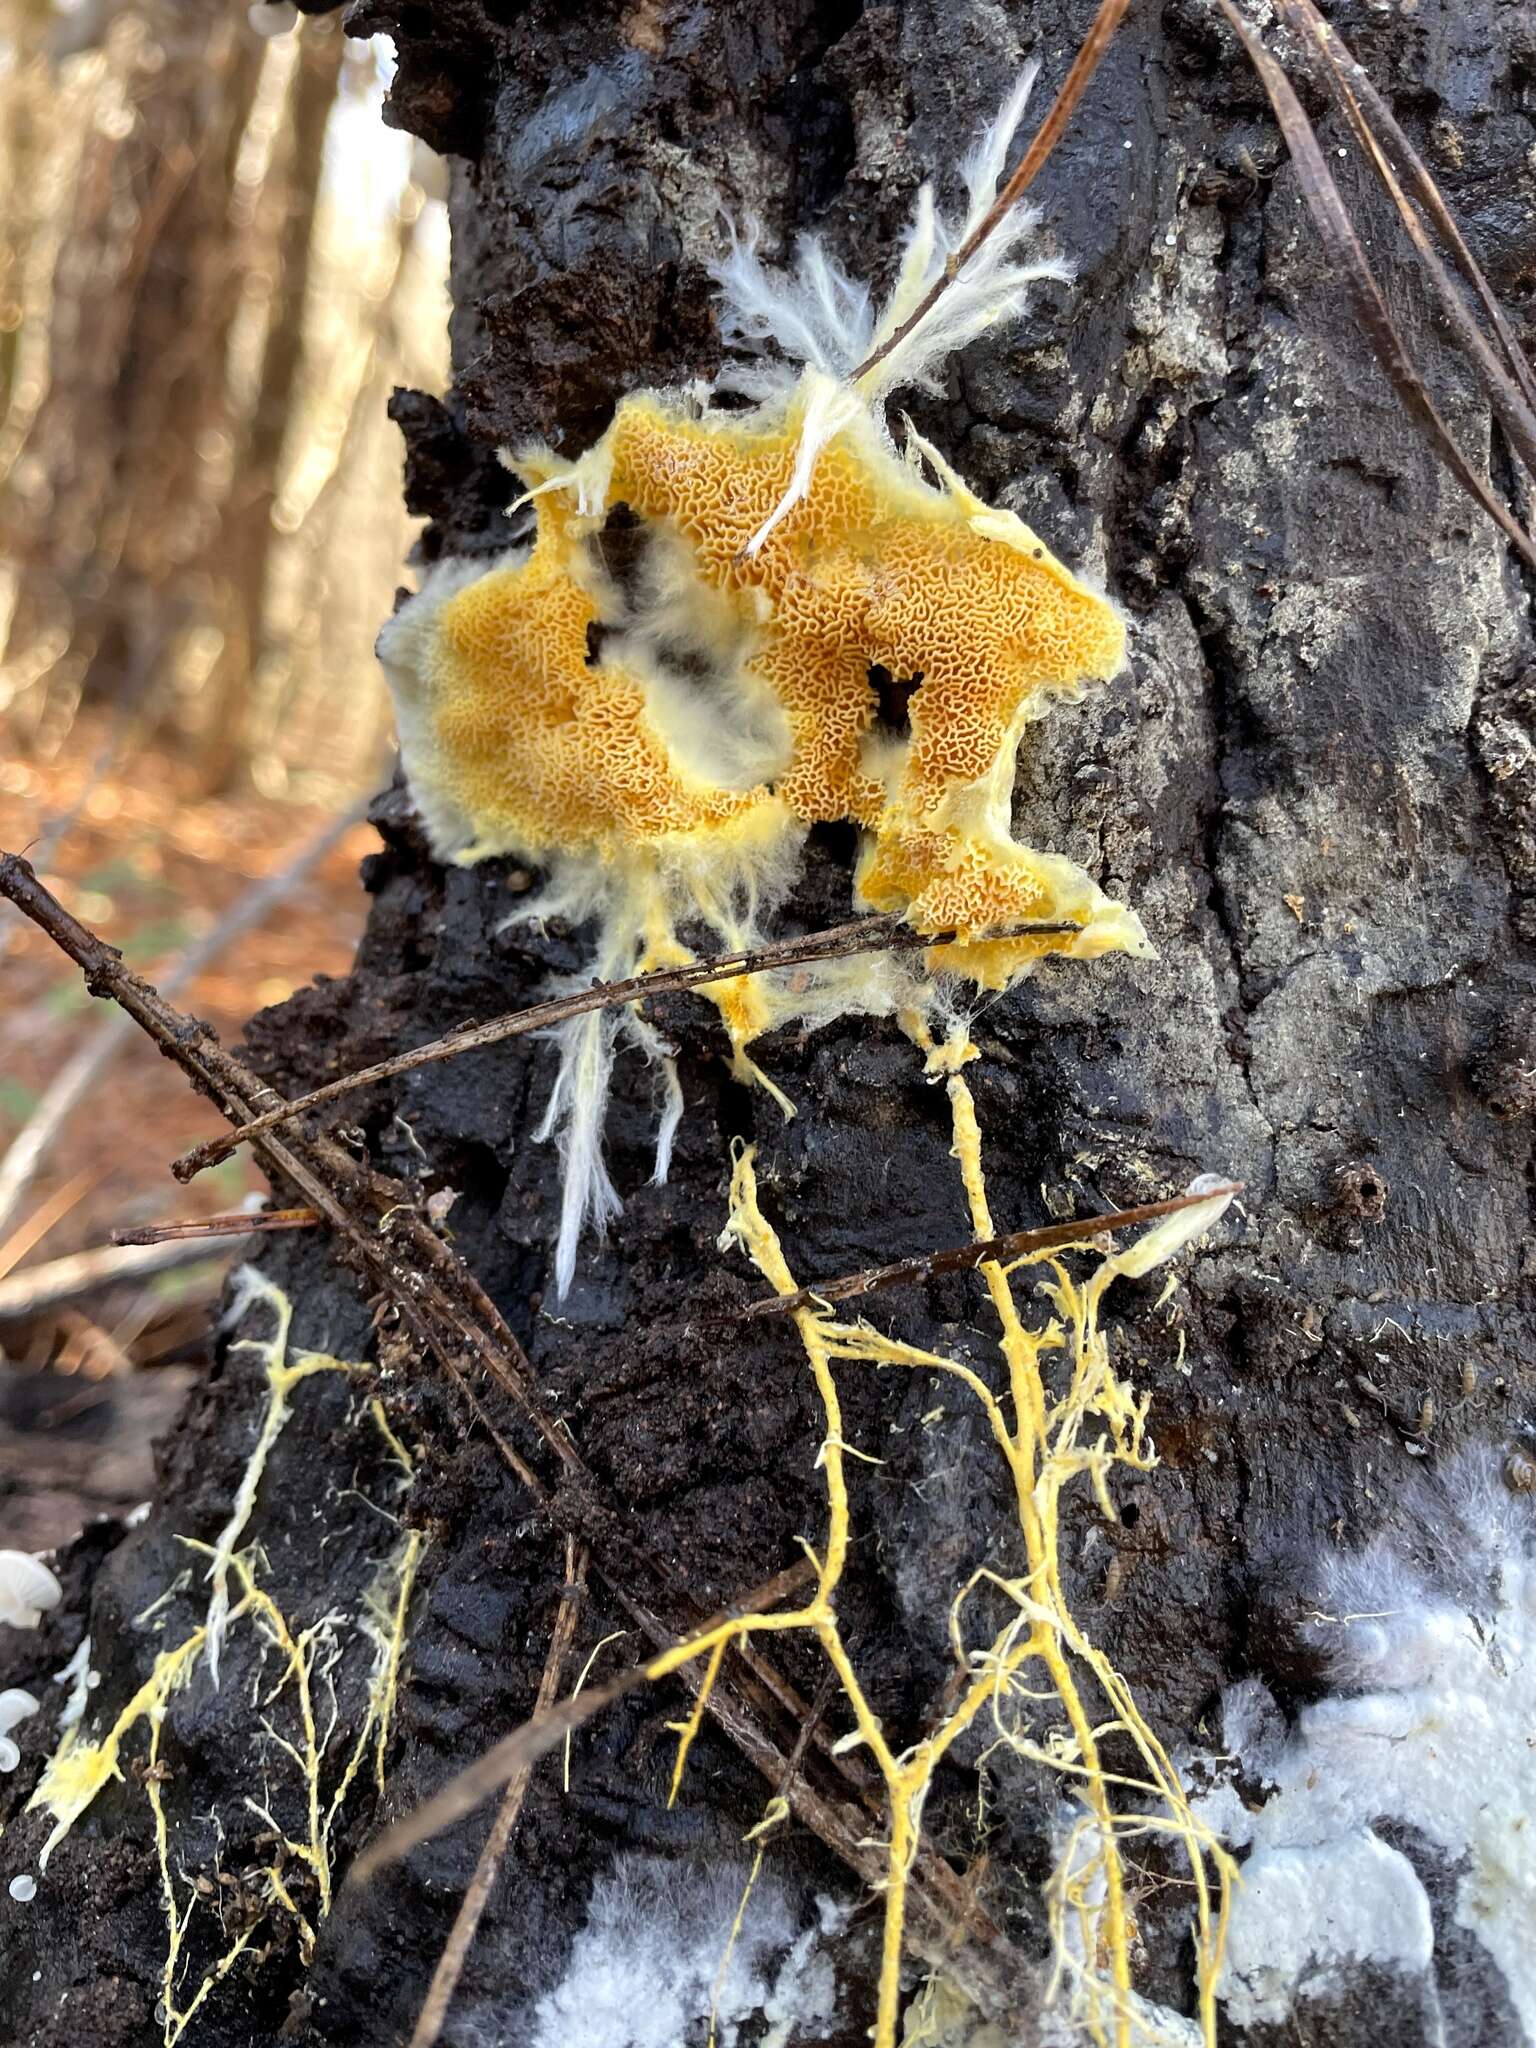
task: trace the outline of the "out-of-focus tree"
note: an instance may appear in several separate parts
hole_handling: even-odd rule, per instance
[[[351,633],[339,665],[325,616],[336,592],[382,616],[408,534],[395,488],[358,488],[399,457],[382,399],[394,377],[437,382],[445,349],[441,208],[425,206],[402,149],[382,155],[375,126],[347,118],[379,85],[375,52],[346,46],[334,20],[307,21],[300,33],[261,38],[240,13],[188,0],[140,0],[125,9],[0,0],[0,159],[14,200],[0,242],[0,702],[24,744],[55,751],[83,702],[109,705],[140,728],[196,749],[209,788],[229,787],[249,769],[271,794],[287,786],[296,763],[335,782],[372,766],[385,719],[362,635]]]

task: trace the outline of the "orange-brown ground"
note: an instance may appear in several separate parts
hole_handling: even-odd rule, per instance
[[[0,1542],[36,1547],[66,1539],[85,1513],[130,1505],[150,1489],[149,1438],[168,1425],[186,1381],[187,1360],[198,1360],[221,1261],[87,1298],[24,1323],[0,1324]],[[154,981],[255,882],[281,869],[326,822],[327,813],[246,794],[214,799],[199,796],[193,764],[143,751],[109,770],[61,841],[44,878],[69,908]],[[216,1115],[146,1041],[134,1034],[54,1141],[15,1215],[0,1230],[0,1278],[107,1242],[113,1229],[237,1208],[246,1194],[265,1185],[243,1154],[183,1189],[167,1173],[169,1159],[216,1128]],[[317,972],[345,972],[365,913],[356,864],[378,842],[371,828],[358,824],[275,909],[175,999],[233,1042],[252,1010],[279,1001]],[[85,995],[77,972],[7,904],[0,910],[0,1156],[4,1155],[52,1077],[98,1027],[109,1008]],[[0,745],[0,846],[25,852],[88,790],[108,729],[83,717],[58,760],[33,760]]]

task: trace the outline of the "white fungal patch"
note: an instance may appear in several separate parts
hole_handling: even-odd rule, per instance
[[[1300,1846],[1255,1849],[1243,1869],[1243,1887],[1229,1932],[1222,1992],[1229,2019],[1239,2026],[1285,2022],[1298,1994],[1316,1998],[1342,1989],[1362,1961],[1417,1977],[1429,1969],[1433,1950],[1433,1928],[1427,1893],[1408,1859],[1366,1828],[1339,1840]]]
[[[18,1903],[28,1903],[35,1897],[37,1888],[35,1878],[28,1874],[20,1874],[13,1878],[8,1885],[9,1897]]]
[[[0,1691],[0,1772],[11,1773],[19,1766],[20,1750],[10,1733],[11,1729],[38,1711],[38,1703],[35,1697],[24,1690],[13,1688]]]
[[[57,1606],[62,1598],[62,1589],[56,1575],[39,1558],[22,1551],[0,1549],[0,1621],[13,1627],[30,1629],[38,1626],[42,1613]]]
[[[1536,1952],[1528,1922],[1536,1885],[1536,1729],[1529,1681],[1536,1657],[1536,1514],[1504,1489],[1490,1454],[1454,1460],[1410,1505],[1402,1528],[1325,1572],[1319,1629],[1341,1690],[1306,1708],[1288,1730],[1265,1689],[1252,1680],[1232,1689],[1224,1702],[1226,1748],[1247,1775],[1272,1789],[1256,1813],[1225,1783],[1200,1804],[1232,1846],[1252,1849],[1233,1906],[1221,1995],[1237,2024],[1282,2023],[1298,2000],[1325,1998],[1361,1963],[1382,1965],[1424,1982],[1424,1997],[1434,2007],[1434,1942],[1427,1877],[1377,1832],[1383,1821],[1404,1824],[1443,1857],[1457,1924],[1482,1942],[1501,1970],[1525,2040],[1536,2041]]]
[[[675,2048],[705,2034],[713,2004],[718,2048],[734,2048],[749,2021],[758,2029],[749,2038],[775,2048],[821,2038],[836,2009],[836,1978],[823,1942],[839,1931],[847,1916],[827,1901],[818,1902],[818,1920],[806,1930],[786,1888],[766,1870],[754,1885],[734,1945],[730,1937],[748,1875],[745,1864],[703,1868],[656,1856],[625,1855],[594,1883],[585,1926],[573,1943],[562,1982],[539,2002],[525,2037],[529,2048]]]
[[[62,1732],[76,1725],[82,1720],[90,1693],[100,1684],[100,1673],[90,1668],[91,1636],[87,1633],[66,1665],[53,1675],[53,1683],[70,1686],[70,1690],[58,1717],[58,1728]]]

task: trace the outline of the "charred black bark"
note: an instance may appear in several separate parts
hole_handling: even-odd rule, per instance
[[[1073,1601],[1170,1747],[1196,1743],[1225,1685],[1255,1674],[1290,1708],[1321,1682],[1303,1627],[1320,1556],[1368,1537],[1420,1472],[1467,1440],[1513,1449],[1532,1422],[1531,1028],[1536,892],[1532,594],[1490,528],[1424,450],[1347,319],[1252,74],[1207,0],[1134,10],[1035,194],[1079,281],[956,362],[946,395],[913,412],[983,495],[1016,508],[1071,562],[1099,559],[1134,620],[1131,672],[1030,736],[1018,808],[1029,841],[1071,852],[1144,917],[1160,959],[1051,967],[981,1017],[975,1086],[1001,1228],[1145,1200],[1216,1169],[1249,1185],[1234,1247],[1196,1261],[1175,1326],[1148,1281],[1117,1301],[1163,1464],[1121,1491],[1118,1527],[1077,1501],[1062,1538]],[[880,273],[921,178],[948,169],[1031,50],[1054,85],[1092,10],[1085,4],[530,4],[357,0],[348,26],[397,39],[393,117],[454,157],[455,390],[447,402],[397,399],[427,557],[505,544],[507,487],[490,451],[533,435],[584,446],[624,390],[710,371],[721,354],[706,271],[721,213],[757,212],[775,238],[815,228],[858,273]],[[689,1105],[668,1185],[650,1186],[651,1080],[621,1059],[608,1136],[626,1213],[558,1311],[546,1298],[558,1165],[530,1135],[553,1072],[550,1048],[517,1040],[341,1105],[372,1157],[426,1193],[452,1189],[451,1237],[520,1336],[611,1509],[708,1611],[784,1568],[821,1529],[817,1410],[785,1327],[721,1335],[697,1310],[759,1293],[757,1278],[716,1251],[731,1140],[747,1135],[795,1272],[831,1275],[965,1237],[947,1118],[897,1031],[861,1020],[765,1043],[761,1056],[801,1109],[793,1124],[730,1081],[710,1011],[683,997],[666,1006]],[[564,1574],[564,1546],[428,1362],[386,1347],[385,1408],[421,1474],[401,1512],[426,1534],[384,1800],[363,1796],[339,1836],[338,1861],[530,1711]],[[676,1809],[666,1810],[675,1693],[630,1696],[576,1740],[570,1790],[540,1769],[444,2039],[532,2042],[536,2002],[562,1980],[596,1883],[624,1851],[730,1872],[771,1788],[708,1726]],[[575,934],[505,927],[531,877],[506,862],[448,871],[431,862],[402,791],[380,799],[370,922],[353,974],[252,1021],[252,1056],[287,1093],[535,995],[582,959]],[[841,1605],[888,1730],[916,1734],[948,1677],[948,1601],[1009,1520],[974,1424],[929,1380],[848,1373],[846,1435],[886,1461],[859,1471],[860,1542]],[[1495,287],[1529,334],[1536,305],[1535,48],[1501,0],[1339,5],[1333,17],[1420,142]],[[7,1903],[0,2036],[79,2048],[153,2044],[166,1930],[145,1791],[129,1775],[60,1846],[31,1906]],[[337,1904],[307,1965],[285,1916],[208,1996],[186,2038],[211,2045],[403,2041],[484,1836],[481,1815]],[[89,1616],[100,1701],[123,1702],[206,1601],[180,1535],[210,1541],[227,1514],[261,1404],[259,1369],[233,1354],[165,1447],[159,1503],[143,1528],[92,1533],[70,1557],[67,1601],[38,1638],[6,1640],[7,1680],[45,1693]],[[371,1499],[388,1458],[349,1413],[355,1390],[323,1381],[297,1395],[253,1521],[286,1613],[308,1625],[389,1546]],[[253,1648],[215,1696],[199,1680],[170,1711],[164,1801],[192,1861],[220,1858],[248,1894],[270,1845],[243,1807]],[[1042,1959],[1053,1787],[1014,1768],[993,1788],[983,1900],[1024,1959]],[[371,1357],[368,1308],[317,1238],[275,1244],[262,1266],[291,1293],[300,1345]],[[1462,441],[1507,481],[1506,455],[1445,348],[1375,198],[1361,194],[1376,260]],[[1441,1904],[1440,1994],[1449,2041],[1518,2040],[1502,1980]],[[1290,2040],[1429,2039],[1392,1979],[1299,2008]],[[836,2019],[793,2040],[863,2041],[878,1920],[861,1908],[837,1946]],[[924,1343],[955,1342],[979,1316],[974,1280],[954,1277],[868,1313]],[[928,1836],[962,1868],[976,1857],[976,1747],[947,1767],[926,1812]],[[1139,1913],[1149,1994],[1190,2009],[1185,1917],[1149,1896]],[[783,1833],[772,1880],[795,1911],[860,1888],[809,1834]],[[850,845],[819,833],[791,914],[816,925],[847,916]],[[578,1657],[627,1620],[596,1577],[577,1632]],[[229,1945],[211,1906],[191,1923],[191,1984]],[[8,1825],[6,1851],[29,1856],[44,1831],[36,1814]],[[1450,1877],[1427,1845],[1404,1844],[1443,1903]],[[53,1743],[48,1714],[20,1731],[29,1771]],[[340,1689],[338,1745],[363,1711],[355,1677]],[[147,1624],[133,1621],[190,1567],[194,1577]],[[642,1654],[634,1637],[605,1651],[599,1677]],[[529,1458],[540,1448],[493,1402],[493,1418]],[[809,1694],[816,1667],[785,1646],[784,1663]],[[267,1755],[281,1826],[294,1793]]]

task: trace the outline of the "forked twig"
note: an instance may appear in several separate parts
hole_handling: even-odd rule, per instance
[[[402,1199],[401,1187],[325,1138],[267,1133],[255,1137],[253,1148],[271,1178],[292,1183],[392,1304],[405,1331],[432,1356],[487,1430],[503,1461],[557,1528],[584,1541],[591,1525],[609,1554],[593,1560],[610,1591],[659,1652],[698,1630],[701,1618],[668,1565],[628,1534],[623,1516],[588,1470],[568,1432],[545,1412],[519,1340],[459,1256]],[[232,1122],[281,1106],[274,1092],[197,1021],[179,1012],[61,904],[17,855],[0,852],[0,889],[75,962],[93,993],[111,996]],[[912,1874],[915,1915],[909,1924],[916,1950],[979,1996],[994,2002],[1016,1998],[1030,1970],[938,1853],[920,1836]],[[771,1722],[773,1702],[801,1723],[806,1709],[759,1648],[741,1659],[742,1672],[723,1671],[705,1699],[708,1716],[770,1785],[786,1782],[786,1750]],[[800,1772],[786,1795],[792,1812],[865,1883],[878,1883],[883,1869],[853,1758],[822,1754],[842,1790],[831,1796]],[[549,1485],[496,1426],[464,1370],[471,1358],[487,1372],[558,1459],[563,1484]],[[666,1621],[630,1590],[615,1566],[635,1563],[659,1579],[678,1618]],[[810,1566],[802,1563],[756,1594],[783,1598]],[[677,1676],[696,1692],[703,1674],[687,1667]],[[169,1257],[173,1247],[154,1247],[137,1255]]]
[[[919,934],[897,914],[864,917],[819,932],[719,954],[683,966],[647,972],[557,997],[482,1023],[466,1026],[427,1044],[357,1070],[270,1109],[227,1134],[197,1146],[171,1164],[174,1176],[184,1182],[229,1156],[238,1145],[361,1087],[521,1036],[547,1030],[587,1012],[687,990],[724,979],[876,951],[925,949],[955,942],[955,930]],[[1010,926],[982,935],[989,941],[1068,934],[1081,928],[1071,923],[1031,923]]]
[[[1059,1247],[1089,1242],[1112,1231],[1152,1221],[1224,1195],[1236,1195],[1244,1189],[1242,1182],[1221,1182],[1201,1191],[1127,1209],[1022,1231],[937,1252],[920,1254],[884,1266],[805,1286],[787,1294],[763,1298],[734,1313],[733,1320],[749,1321],[787,1314],[803,1308],[844,1300],[886,1287],[925,1279],[940,1274],[969,1271],[989,1261],[1007,1262]]]
[[[1046,117],[1030,141],[1022,160],[980,223],[951,258],[912,314],[857,367],[850,382],[857,384],[907,338],[930,313],[938,300],[1028,189],[1060,139],[1077,104],[1128,9],[1131,0],[1104,0]]]
[[[0,1161],[0,1228],[5,1223],[60,1130],[128,1040],[131,1030],[130,1019],[120,1011],[103,1018],[55,1075],[29,1118]],[[252,884],[217,922],[165,969],[163,993],[172,993],[193,981],[239,937],[266,919],[365,814],[366,804],[361,801],[320,829],[281,870]]]

